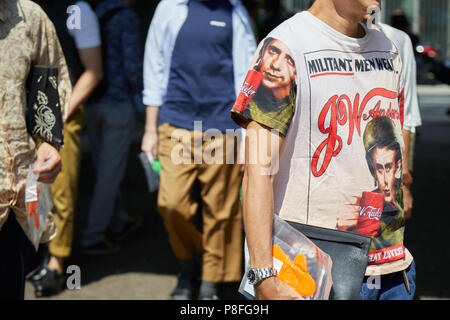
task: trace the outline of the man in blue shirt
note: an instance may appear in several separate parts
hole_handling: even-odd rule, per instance
[[[238,281],[241,277],[242,253],[242,234],[239,195],[241,176],[235,148],[225,148],[228,129],[235,133],[238,127],[229,119],[228,111],[239,91],[255,50],[255,42],[248,14],[239,0],[164,0],[159,3],[150,26],[146,46],[144,62],[144,103],[146,107],[146,128],[142,143],[142,151],[151,153],[161,161],[162,168],[158,198],[158,210],[162,217],[169,236],[169,241],[181,267],[178,284],[172,294],[173,299],[192,299],[193,285],[195,281],[195,255],[202,255],[202,272],[199,299],[217,299],[216,283]],[[199,184],[203,219],[202,232],[198,231],[192,222],[199,205],[192,194],[195,182]],[[219,161],[209,161],[206,155],[214,155]],[[229,145],[236,146],[236,136]],[[184,149],[181,159],[177,150]]]

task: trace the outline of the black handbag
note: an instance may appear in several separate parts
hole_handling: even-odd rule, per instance
[[[330,256],[332,260],[332,276],[333,284],[330,294],[329,300],[354,300],[358,299],[369,258],[368,254],[371,241],[370,237],[343,231],[329,229],[287,221],[290,225],[310,239],[314,243],[322,250]]]
[[[37,65],[31,68],[27,81],[27,93],[26,120],[27,130],[30,135],[41,139],[47,142],[54,143],[62,147],[63,145],[63,121],[58,90],[58,67]]]

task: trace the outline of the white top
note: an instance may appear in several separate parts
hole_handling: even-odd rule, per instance
[[[340,219],[345,219],[365,192],[380,193],[381,184],[377,173],[371,173],[366,156],[370,150],[386,140],[375,140],[374,146],[367,151],[364,138],[366,130],[385,131],[387,127],[375,127],[376,120],[389,118],[396,137],[388,144],[393,147],[397,142],[402,154],[404,150],[401,128],[401,93],[404,89],[404,78],[402,72],[402,62],[397,48],[384,34],[376,30],[369,30],[364,26],[366,33],[365,37],[358,39],[345,36],[308,12],[301,12],[273,31],[271,36],[285,42],[292,51],[297,69],[298,89],[295,113],[280,154],[279,171],[274,177],[274,209],[283,219],[335,229]],[[374,235],[369,254],[370,269],[388,273],[404,270],[412,261],[412,257],[403,246],[403,210],[398,210],[397,195],[401,191],[393,181],[389,188],[394,194],[384,195],[383,216],[370,221],[380,220],[378,234]],[[401,178],[401,161],[395,160],[391,170],[396,182]],[[299,34],[293,30],[308,30]]]
[[[77,49],[83,49],[100,46],[101,44],[101,38],[99,24],[98,19],[95,13],[89,4],[85,1],[79,1],[74,4],[80,9],[76,9],[68,12],[70,18],[71,17],[76,14],[79,14],[79,28],[68,28],[68,32],[74,39]]]
[[[327,228],[345,230],[345,224],[340,223],[358,212],[360,223],[351,231],[372,237],[367,274],[390,273],[406,269],[413,257],[403,246],[404,220],[401,204],[401,158],[404,151],[404,143],[402,137],[402,104],[404,88],[404,78],[402,74],[402,61],[397,46],[380,31],[364,27],[366,34],[363,38],[351,38],[337,31],[310,13],[304,11],[285,21],[270,33],[260,45],[261,51],[256,53],[257,68],[251,71],[243,86],[243,93],[248,95],[252,88],[252,102],[236,103],[234,108],[245,118],[252,119],[274,129],[283,128],[281,123],[288,127],[287,131],[280,131],[285,137],[278,160],[272,162],[274,211],[283,219]],[[294,106],[285,99],[295,99]]]
[[[398,48],[403,64],[403,72],[405,80],[405,90],[404,113],[404,129],[415,133],[415,128],[422,125],[417,93],[416,68],[417,68],[412,43],[408,35],[404,32],[382,23],[380,23],[379,26],[381,30]]]

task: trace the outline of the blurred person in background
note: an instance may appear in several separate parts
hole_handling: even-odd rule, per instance
[[[25,86],[29,71],[36,65],[51,65],[58,68],[59,81],[58,92],[63,115],[67,117],[71,87],[67,65],[54,26],[39,6],[28,0],[0,0],[0,50],[2,57],[0,61],[0,252],[0,299],[24,299],[25,277],[30,270],[36,253],[30,241],[31,237],[25,205],[25,193],[26,179],[30,165],[35,161],[35,170],[47,160],[49,164],[40,170],[38,181],[48,184],[53,182],[61,169],[61,158],[58,152],[60,146],[44,141],[32,138],[27,132],[25,119],[26,101]],[[53,215],[49,214],[45,230],[40,239],[41,243],[48,242],[56,233]]]
[[[234,164],[217,163],[206,164],[202,156],[201,163],[178,163],[172,156],[172,151],[181,144],[173,139],[177,133],[184,132],[188,138],[187,145],[197,137],[204,138],[206,129],[215,129],[221,133],[218,141],[225,142],[225,130],[238,128],[229,117],[228,109],[238,94],[255,49],[255,41],[248,13],[239,0],[175,0],[162,0],[157,7],[148,32],[144,58],[144,102],[146,106],[146,126],[141,148],[143,152],[151,152],[162,164],[157,204],[169,237],[169,241],[179,264],[178,284],[171,294],[173,299],[193,299],[198,268],[195,257],[201,257],[202,265],[199,299],[219,299],[217,284],[223,282],[236,282],[241,280],[242,256],[242,229],[239,193],[241,182],[241,167],[236,160],[236,147],[233,154]],[[199,181],[203,218],[202,233],[192,223],[199,205],[191,193],[196,181]],[[204,152],[209,145],[202,143],[201,150],[190,150],[188,157],[197,157],[196,152]],[[201,132],[195,130],[194,121],[201,121]],[[224,150],[223,155],[231,151]]]
[[[61,151],[62,170],[52,186],[55,222],[58,230],[56,237],[48,245],[50,256],[43,259],[41,266],[34,273],[30,279],[35,287],[35,293],[37,297],[52,295],[61,291],[65,286],[65,280],[64,259],[71,256],[74,227],[74,217],[77,200],[79,175],[82,151],[80,135],[85,126],[83,105],[103,77],[101,42],[98,20],[90,5],[85,1],[63,0],[44,0],[38,1],[54,25],[66,59],[73,90],[69,105],[68,114],[64,126],[64,147]],[[78,18],[80,23],[76,23]]]
[[[410,219],[413,206],[413,197],[410,189],[413,182],[412,172],[413,170],[414,144],[416,132],[416,128],[421,126],[421,118],[418,100],[417,87],[417,66],[415,58],[415,50],[410,36],[405,30],[409,30],[409,24],[403,12],[398,9],[391,18],[393,25],[403,28],[403,30],[383,23],[375,19],[372,27],[381,31],[393,42],[398,49],[402,60],[404,83],[404,98],[403,123],[402,134],[405,145],[403,160],[403,185],[404,209],[405,219]],[[380,8],[382,9],[382,3],[380,0]],[[368,14],[366,21],[370,17]]]
[[[419,36],[413,33],[411,29],[411,25],[405,13],[402,9],[395,9],[391,17],[390,25],[394,28],[400,30],[404,32],[410,37],[413,48],[416,48],[419,42]]]
[[[129,151],[135,127],[136,114],[142,114],[144,110],[142,99],[142,61],[139,34],[139,21],[136,13],[129,8],[136,1],[132,0],[105,0],[96,6],[95,11],[100,22],[102,38],[104,72],[105,78],[95,91],[90,100],[85,112],[86,125],[96,172],[95,182],[86,226],[82,238],[82,252],[86,254],[104,254],[117,251],[122,240],[139,226],[141,222],[140,217],[129,215],[122,207],[119,196],[119,188],[126,170]]]
[[[410,219],[413,206],[413,197],[410,189],[413,182],[412,172],[413,170],[414,145],[416,129],[422,125],[418,100],[417,89],[417,67],[415,59],[413,46],[409,36],[404,32],[382,23],[378,23],[380,30],[395,44],[399,51],[402,58],[403,66],[403,74],[405,79],[404,94],[404,119],[402,133],[405,146],[405,152],[403,158],[403,190],[405,217],[406,219]]]

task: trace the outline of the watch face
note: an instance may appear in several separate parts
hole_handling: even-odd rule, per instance
[[[255,279],[256,281],[256,276],[253,270],[249,270],[248,274],[247,275],[248,279],[250,283],[254,283]]]

